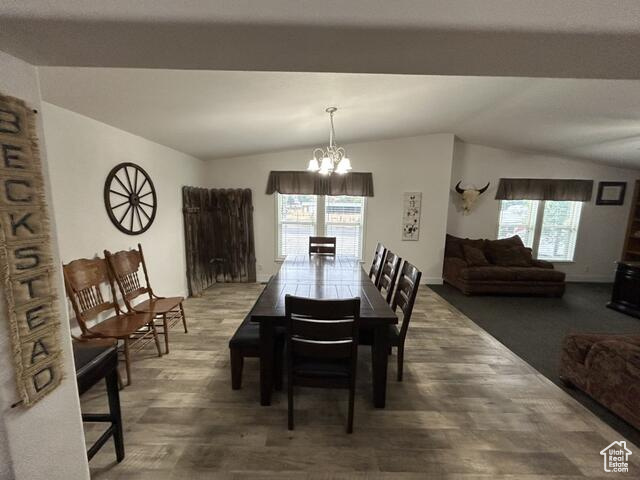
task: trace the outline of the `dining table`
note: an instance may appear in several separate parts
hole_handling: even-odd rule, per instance
[[[389,327],[398,323],[398,318],[365,271],[357,258],[337,255],[295,255],[286,257],[276,274],[272,276],[250,312],[251,321],[259,323],[260,341],[260,400],[262,405],[270,405],[274,382],[275,329],[279,326],[285,327],[285,295],[291,295],[316,299],[337,299],[360,298],[360,332],[365,331],[374,338],[371,345],[373,406],[384,409],[386,400],[387,367],[389,352]]]

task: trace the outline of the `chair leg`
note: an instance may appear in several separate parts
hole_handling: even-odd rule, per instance
[[[355,385],[351,385],[349,389],[349,399],[348,412],[347,429],[347,433],[349,434],[353,433],[354,413],[355,389]]]
[[[231,348],[230,351],[231,373],[232,375],[232,390],[240,390],[242,382],[243,362],[243,358],[242,353],[239,349],[235,348]]]
[[[188,333],[188,330],[186,320],[182,303],[182,301],[179,306],[183,324],[185,334],[186,333]]]
[[[288,365],[287,372],[288,370],[287,376],[288,398],[288,429],[293,431],[294,427],[294,415],[293,408],[294,410],[293,393],[293,378],[290,365]]]
[[[165,348],[165,354],[169,354],[169,331],[167,319],[167,315],[163,313],[163,326],[164,330]]]
[[[116,368],[117,380],[117,382],[119,390],[123,390],[124,389],[124,385],[120,372],[118,368]]]
[[[274,385],[275,390],[280,391],[283,389],[283,378],[284,374],[283,367],[283,360],[284,355],[283,346],[281,342],[276,342],[275,346],[276,350],[274,357],[274,368],[275,372]]]
[[[152,331],[152,332],[156,346],[156,348],[158,353],[158,357],[162,357],[162,353],[157,331],[155,324],[155,320],[152,320],[149,325]]]
[[[403,379],[403,369],[404,349],[404,345],[400,344],[397,348],[397,381],[401,382]]]
[[[119,384],[119,375],[116,367],[115,371],[111,371],[106,377],[107,393],[108,397],[109,409],[113,431],[113,438],[115,446],[117,463],[120,463],[125,458],[125,453],[123,435],[123,429],[120,404],[118,382]]]
[[[129,342],[129,338],[124,338],[124,343],[125,365],[125,366],[127,378],[127,386],[131,385],[131,378],[130,357]]]

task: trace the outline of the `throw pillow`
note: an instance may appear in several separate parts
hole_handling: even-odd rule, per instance
[[[500,266],[527,267],[532,266],[533,262],[530,250],[524,247],[518,246],[497,246],[493,245],[488,248],[489,257],[494,264]]]
[[[489,266],[490,264],[482,250],[469,245],[463,245],[463,249],[466,262],[470,266]]]

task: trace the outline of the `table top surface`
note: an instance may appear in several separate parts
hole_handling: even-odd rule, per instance
[[[351,257],[312,255],[288,256],[277,274],[272,277],[251,311],[252,321],[285,318],[284,298],[287,294],[317,299],[343,299],[361,297],[361,323],[380,322],[391,324],[397,323],[397,317],[363,269],[357,259]]]

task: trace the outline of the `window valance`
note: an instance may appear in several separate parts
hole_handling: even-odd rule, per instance
[[[499,200],[544,200],[567,201],[590,201],[592,196],[593,184],[593,180],[559,179],[537,179],[515,178],[501,178],[497,190],[495,198]]]
[[[275,192],[283,194],[305,194],[338,196],[342,195],[370,197],[374,196],[372,173],[368,172],[351,172],[342,175],[334,174],[323,176],[313,172],[301,171],[270,171],[266,193],[271,195]]]

